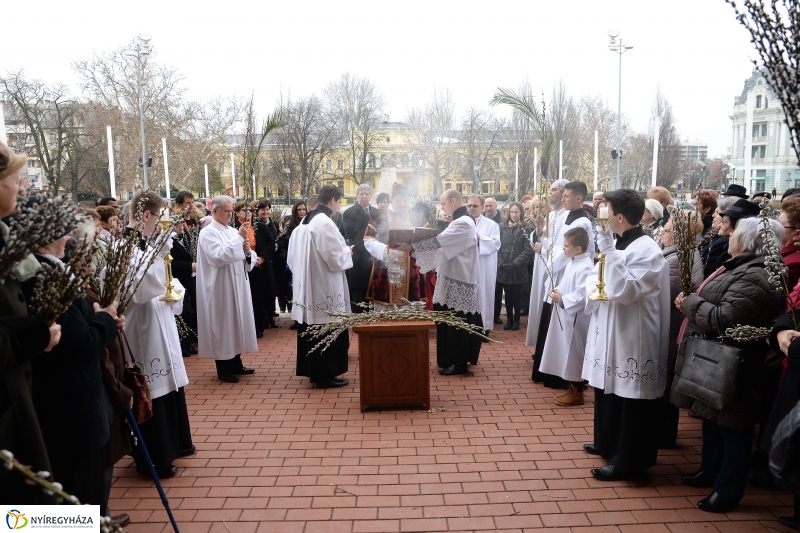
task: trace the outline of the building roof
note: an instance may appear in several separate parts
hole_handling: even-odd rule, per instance
[[[776,94],[768,83],[762,69],[754,69],[750,77],[745,80],[741,95],[735,98],[735,105],[740,105],[746,103],[747,97],[747,93],[756,87],[759,79],[763,79],[763,83],[767,91],[771,98],[776,98]]]

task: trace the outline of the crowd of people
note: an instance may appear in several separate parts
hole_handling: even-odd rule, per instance
[[[207,206],[182,190],[171,205],[151,191],[141,191],[123,208],[111,197],[82,212],[94,223],[66,219],[53,241],[33,252],[33,263],[21,263],[0,285],[0,448],[10,450],[24,463],[51,474],[82,502],[99,504],[106,515],[114,463],[131,453],[141,475],[150,476],[150,466],[123,419],[134,395],[123,380],[127,362],[146,368],[153,414],[139,425],[158,477],[174,476],[174,459],[195,453],[184,390],[188,383],[184,357],[213,358],[219,380],[232,384],[257,371],[242,361],[284,312],[292,314],[284,325],[297,331],[296,373],[319,389],[347,386],[349,335],[345,332],[318,349],[304,334],[310,326],[335,320],[329,313],[403,308],[421,300],[427,309],[451,311],[490,337],[496,325],[512,331],[526,327],[525,345],[532,348],[532,382],[554,389],[553,404],[565,408],[584,405],[588,386],[593,389],[594,429],[584,451],[606,458],[608,465],[590,471],[600,481],[637,478],[656,463],[658,450],[678,445],[680,408],[702,421],[703,448],[700,469],[681,478],[689,486],[714,488],[697,506],[707,512],[728,512],[737,506],[745,491],[751,467],[764,468],[776,426],[800,399],[800,335],[792,317],[800,287],[800,190],[787,190],[775,219],[761,215],[763,206],[740,186],[731,184],[724,193],[700,189],[689,202],[675,202],[667,188],[654,187],[644,196],[630,189],[590,194],[584,182],[557,180],[542,199],[528,195],[500,210],[495,199],[445,190],[436,206],[423,200],[413,205],[409,189],[400,183],[373,200],[369,184],[358,187],[355,204],[341,211],[342,191],[327,185],[306,201],[297,201],[285,216],[273,216],[270,200],[246,202],[218,195]],[[29,313],[37,264],[58,268],[86,235],[98,239],[99,257],[120,238],[134,234],[138,254],[170,255],[178,301],[163,301],[167,269],[162,259],[129,274],[140,282],[122,317],[115,302],[101,309],[96,286],[50,326]],[[686,348],[690,338],[717,338],[738,325],[772,329],[768,340],[727,341],[744,354],[742,377],[725,409],[702,402],[676,385],[688,377]],[[453,377],[476,371],[484,338],[442,323],[436,329],[439,374]],[[24,158],[0,144],[0,219],[14,214]],[[780,257],[792,295],[788,300],[776,286],[769,270],[769,233],[780,241]],[[800,516],[800,488],[766,474],[750,477],[752,484],[788,489],[795,494],[795,514],[780,520],[797,529]],[[0,500],[42,502],[42,494],[0,480]],[[158,240],[158,221],[173,215],[173,236]],[[0,220],[0,250],[9,238],[9,226]],[[103,260],[93,262],[102,281]]]

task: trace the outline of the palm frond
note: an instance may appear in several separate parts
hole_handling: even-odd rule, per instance
[[[273,112],[272,114],[268,115],[262,126],[259,144],[259,149],[268,135],[273,132],[283,128],[288,124],[284,117],[282,111],[279,109]]]
[[[508,105],[522,113],[529,123],[536,131],[540,136],[546,128],[545,114],[539,110],[537,104],[531,96],[517,93],[510,89],[498,88],[494,96],[490,101],[490,105],[494,106],[502,104]]]

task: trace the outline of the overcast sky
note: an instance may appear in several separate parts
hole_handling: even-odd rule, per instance
[[[625,44],[635,46],[622,57],[622,110],[636,129],[646,129],[655,92],[658,86],[672,104],[681,138],[709,143],[709,156],[724,155],[730,144],[733,97],[741,92],[744,80],[750,75],[755,54],[746,31],[735,19],[733,9],[722,0],[554,0],[476,1],[408,0],[393,2],[342,0],[306,1],[300,0],[219,2],[174,0],[119,2],[92,0],[41,0],[4,25],[0,72],[24,68],[31,77],[76,84],[71,62],[122,46],[139,33],[150,33],[159,61],[180,69],[192,98],[235,93],[246,97],[254,90],[257,108],[264,114],[273,108],[282,91],[298,97],[321,92],[324,86],[346,72],[372,79],[386,98],[390,120],[402,120],[408,108],[425,105],[435,88],[450,88],[460,114],[471,105],[486,108],[497,86],[515,88],[526,78],[549,97],[553,84],[562,78],[571,96],[599,95],[617,110],[618,57],[608,50],[607,30],[618,29]]]

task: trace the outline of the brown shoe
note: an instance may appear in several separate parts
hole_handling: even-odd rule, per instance
[[[116,516],[111,517],[111,525],[122,528],[130,524],[130,519],[129,515],[125,514],[121,514]]]
[[[577,389],[571,384],[569,384],[569,388],[566,394],[554,400],[557,405],[569,407],[570,406],[578,406],[584,404],[584,396],[583,391]]]

